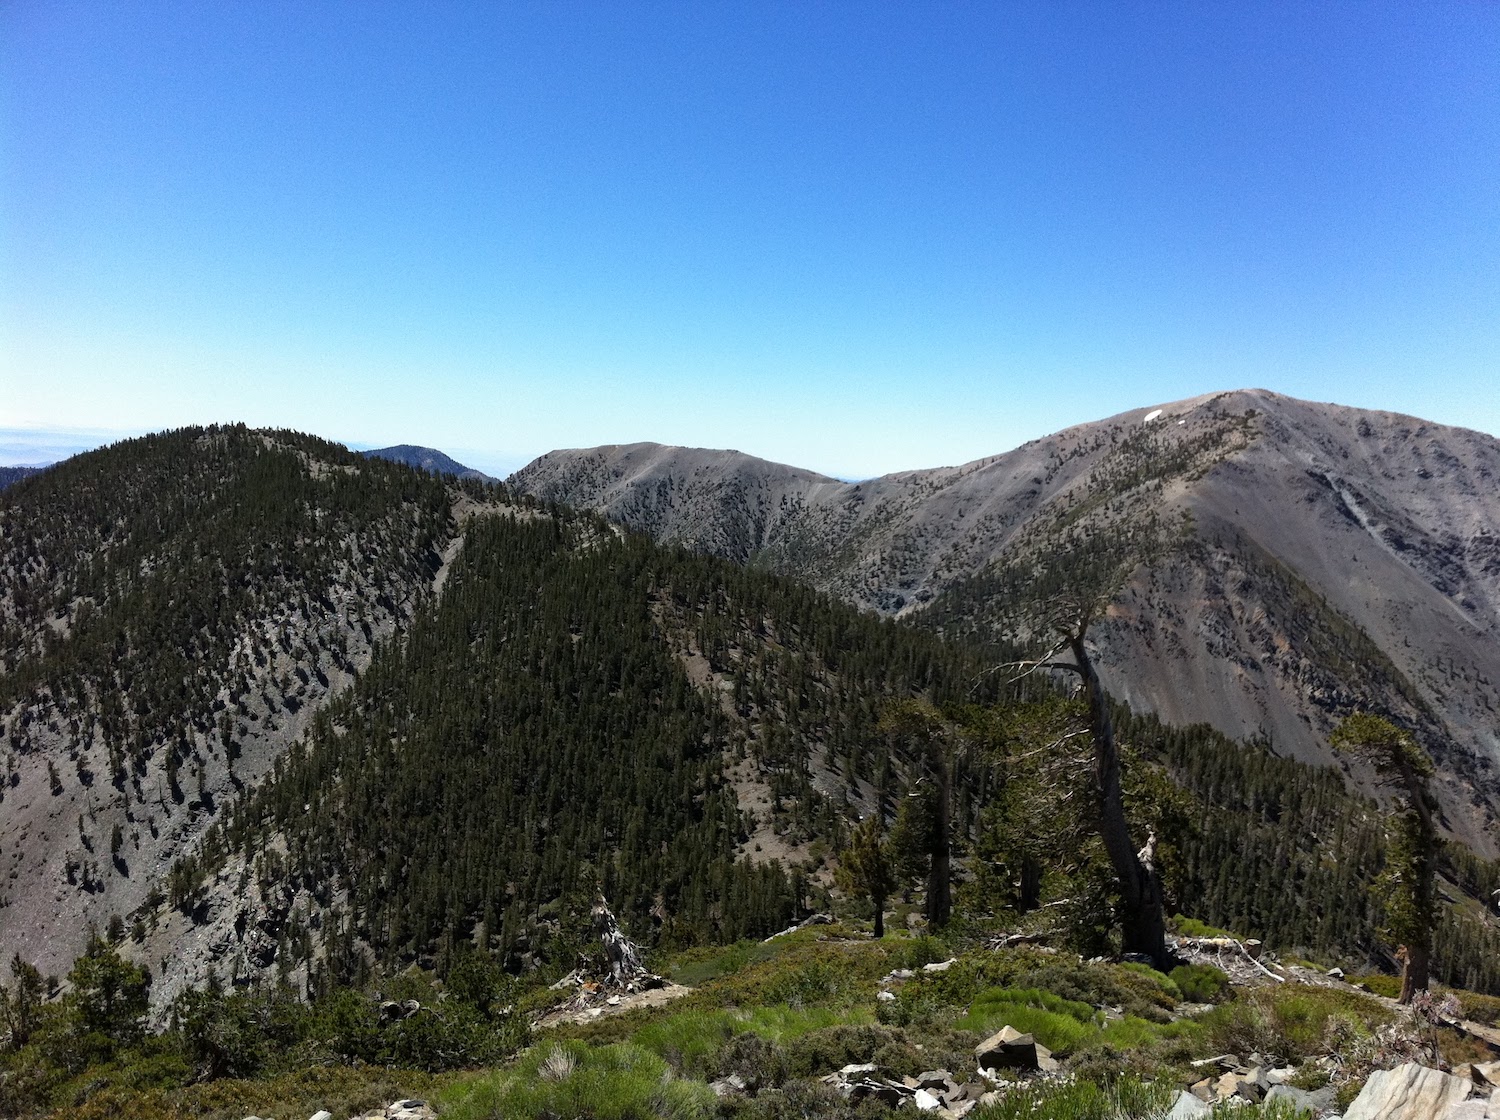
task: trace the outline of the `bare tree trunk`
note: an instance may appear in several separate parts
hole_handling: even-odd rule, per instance
[[[1160,968],[1170,964],[1165,943],[1165,923],[1160,880],[1154,864],[1154,836],[1139,851],[1132,841],[1123,805],[1120,758],[1105,693],[1086,650],[1084,640],[1085,622],[1067,633],[1067,644],[1081,676],[1088,708],[1094,748],[1095,780],[1100,815],[1099,832],[1120,885],[1123,906],[1122,921],[1123,951],[1146,955]]]
[[[951,820],[951,771],[942,742],[934,736],[929,747],[934,778],[937,786],[935,812],[926,897],[925,914],[931,929],[940,929],[948,923],[951,915],[951,844],[950,840]]]
[[[1417,993],[1428,989],[1430,978],[1430,950],[1425,946],[1403,946],[1401,954],[1403,960],[1402,981],[1398,1002],[1403,1005],[1409,1004]]]
[[[616,919],[601,894],[593,909],[592,916],[600,937],[610,974],[609,979],[616,987],[625,987],[638,978],[648,974],[636,946],[619,929]]]
[[[1017,907],[1019,913],[1028,913],[1036,909],[1040,904],[1043,868],[1040,860],[1031,854],[1022,857]]]

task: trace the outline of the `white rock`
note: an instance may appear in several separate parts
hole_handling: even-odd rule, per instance
[[[319,1110],[308,1119],[311,1120],[332,1120],[332,1113],[326,1110]]]
[[[1380,1070],[1372,1074],[1362,1090],[1345,1114],[1344,1120],[1442,1120],[1449,1109],[1467,1098],[1473,1086],[1471,1081],[1444,1073],[1409,1061],[1391,1070]]]
[[[924,1089],[918,1089],[914,1095],[913,1100],[917,1108],[921,1111],[933,1111],[942,1106],[940,1099]]]
[[[1211,1111],[1210,1107],[1191,1093],[1186,1091],[1178,1091],[1172,1106],[1164,1120],[1193,1120],[1208,1115]]]
[[[946,971],[955,963],[957,958],[952,958],[942,962],[929,963],[923,966],[923,971],[930,973],[938,973]]]

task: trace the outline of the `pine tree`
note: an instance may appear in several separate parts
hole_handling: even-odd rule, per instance
[[[895,878],[883,836],[883,821],[878,810],[865,819],[852,834],[849,845],[841,852],[838,879],[841,888],[854,897],[870,899],[874,910],[874,937],[879,940],[884,934],[883,914],[885,903],[895,885]]]
[[[1383,782],[1395,787],[1402,806],[1394,818],[1385,874],[1381,878],[1388,930],[1399,945],[1398,958],[1404,963],[1399,1001],[1404,1004],[1428,987],[1437,910],[1435,883],[1438,841],[1433,816],[1436,802],[1427,784],[1433,773],[1432,761],[1410,735],[1383,717],[1358,712],[1346,718],[1329,737],[1334,748],[1354,752],[1372,763]]]

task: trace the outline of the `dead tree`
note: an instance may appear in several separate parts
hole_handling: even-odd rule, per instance
[[[609,973],[609,982],[618,987],[624,988],[649,974],[642,961],[637,947],[619,928],[615,917],[602,896],[597,899],[592,912],[592,918],[600,937]]]

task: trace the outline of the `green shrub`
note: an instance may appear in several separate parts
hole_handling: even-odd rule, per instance
[[[731,1039],[718,1054],[712,1074],[716,1078],[736,1074],[752,1092],[764,1088],[778,1088],[788,1080],[790,1064],[785,1050],[777,1043],[752,1032],[746,1032]]]
[[[788,972],[776,978],[765,990],[765,999],[771,1003],[784,1003],[796,1008],[816,1005],[828,1001],[837,994],[847,981],[844,975],[831,962],[813,961],[793,971]]]
[[[1392,999],[1398,998],[1401,986],[1400,977],[1379,973],[1372,973],[1352,978],[1351,983],[1361,984],[1373,994]]]
[[[1155,1120],[1167,1112],[1173,1092],[1165,1086],[1146,1084],[1130,1078],[1120,1078],[1111,1085],[1103,1085],[1089,1081],[1062,1083],[1036,1082],[1011,1091],[993,1105],[981,1107],[970,1114],[975,1120]]]
[[[780,1090],[763,1091],[753,1098],[743,1097],[728,1097],[718,1105],[718,1113],[721,1120],[844,1120],[888,1120],[893,1114],[888,1107],[870,1098],[855,1104],[846,1100],[832,1087],[815,1080],[792,1080]]]
[[[750,963],[711,982],[687,999],[690,1006],[716,1008],[729,1006],[752,1007],[781,1003],[803,1008],[814,1006],[850,1007],[867,1005],[876,980],[892,968],[885,943],[818,942],[808,930],[776,940],[777,954],[762,961],[755,952],[750,952]]]
[[[1461,1017],[1493,1026],[1500,1022],[1500,998],[1459,989],[1453,989],[1451,993],[1459,1001]]]
[[[1187,937],[1211,938],[1235,936],[1227,931],[1209,925],[1197,919],[1178,914],[1172,918],[1172,924],[1179,935]]]
[[[1307,985],[1289,984],[1260,989],[1247,997],[1217,1007],[1199,1019],[1215,1049],[1242,1054],[1254,1051],[1291,1063],[1338,1050],[1354,1040],[1368,1036],[1374,1028],[1391,1021],[1392,1013],[1374,1000],[1355,992]]]
[[[641,1047],[626,1043],[596,1048],[577,1042],[542,1044],[526,1054],[514,1067],[451,1090],[439,1098],[445,1120],[541,1120],[545,1117],[588,1117],[592,1120],[708,1120],[714,1112],[715,1095],[704,1083],[674,1079],[664,1059]]]
[[[1072,1017],[1021,1004],[986,1004],[955,1023],[955,1029],[970,1030],[981,1036],[986,1036],[1007,1025],[1021,1032],[1032,1034],[1038,1042],[1060,1055],[1069,1053],[1079,1044],[1097,1032],[1097,1027],[1081,1023]]]
[[[1032,1033],[1041,1044],[1058,1053],[1065,1054],[1096,1033],[1102,1016],[1086,1003],[1065,999],[1053,993],[1036,989],[1011,989],[995,988],[983,992],[974,1000],[967,1015],[953,1023],[955,1028],[986,1036],[1006,1025],[1024,1033]]]
[[[790,1076],[797,1078],[815,1077],[835,1071],[847,1064],[868,1062],[876,1052],[895,1045],[898,1049],[908,1046],[902,1031],[876,1025],[836,1026],[813,1031],[788,1044],[786,1048]]]
[[[634,1032],[629,1041],[665,1059],[678,1074],[684,1076],[702,1076],[713,1067],[719,1053],[741,1027],[732,1012],[688,1011],[657,1020]]]
[[[716,979],[739,972],[750,965],[774,958],[782,948],[781,939],[771,942],[741,941],[726,948],[700,947],[681,954],[668,969],[668,974],[677,982],[694,988]]]
[[[1152,984],[1155,990],[1145,997],[1161,1005],[1161,996],[1165,996],[1168,1003],[1164,1006],[1169,1006],[1183,1000],[1183,994],[1177,985],[1169,976],[1146,964],[1125,961],[1118,966],[1121,970],[1146,979]]]
[[[1133,970],[1117,965],[1088,963],[1069,955],[1044,953],[1028,949],[965,954],[943,973],[919,972],[898,991],[896,1001],[882,1004],[879,1010],[880,1021],[905,1026],[941,1018],[945,1010],[966,1008],[987,989],[1000,988],[1044,991],[1071,1002],[1097,1007],[1116,1007],[1143,1018],[1164,1021],[1170,1017],[1164,1011],[1177,1003],[1176,990],[1165,977],[1148,969]]]
[[[926,964],[949,960],[953,955],[942,941],[929,934],[905,939],[893,939],[890,948],[890,968],[920,969]]]
[[[1170,974],[1170,978],[1186,1000],[1196,1003],[1216,1003],[1231,992],[1230,981],[1226,973],[1214,966],[1205,964],[1188,964],[1175,967]]]

